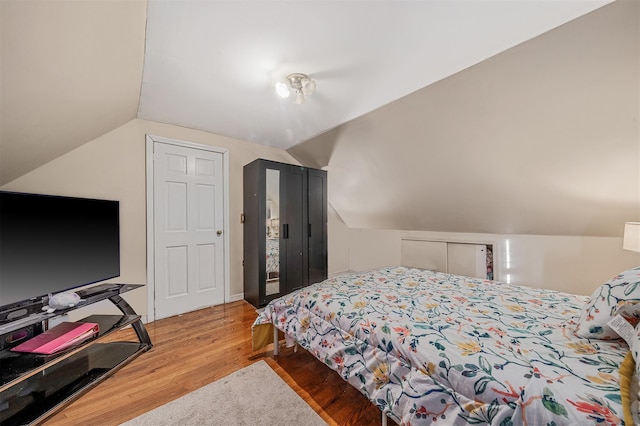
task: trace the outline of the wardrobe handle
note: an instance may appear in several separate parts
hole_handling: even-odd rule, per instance
[[[288,239],[289,237],[289,224],[283,224],[283,230],[282,235],[283,233],[283,239]]]
[[[308,226],[308,238],[311,238],[311,234],[312,224],[309,223]]]

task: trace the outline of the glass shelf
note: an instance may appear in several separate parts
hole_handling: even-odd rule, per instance
[[[91,322],[99,324],[99,334],[95,337],[83,342],[78,345],[51,355],[45,355],[29,353],[14,352],[10,350],[6,350],[0,351],[0,364],[2,367],[0,370],[0,392],[12,385],[12,382],[24,379],[27,376],[34,375],[46,368],[71,356],[87,345],[89,345],[101,338],[108,335],[117,330],[139,320],[141,316],[125,315],[92,315],[76,322]]]
[[[32,424],[39,424],[95,386],[142,353],[151,349],[152,343],[140,318],[119,294],[137,287],[140,285],[107,284],[81,296],[86,302],[73,308],[47,315],[47,319],[108,298],[124,315],[91,315],[77,322],[90,322],[99,324],[99,335],[75,346],[51,355],[14,352],[9,349],[0,351],[0,422],[1,426]],[[118,330],[130,325],[135,331],[139,341],[100,342],[100,340]]]
[[[69,308],[55,311],[51,313],[46,312],[42,312],[29,315],[23,318],[17,319],[0,325],[0,335],[16,331],[34,324],[59,316],[64,315],[69,312],[92,304],[129,291],[142,287],[141,285],[107,283],[75,291],[82,299],[76,306]]]

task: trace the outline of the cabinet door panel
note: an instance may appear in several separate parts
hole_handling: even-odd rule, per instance
[[[487,279],[487,266],[486,245],[480,244],[448,243],[447,247],[448,267],[447,272],[453,274],[479,278],[483,279]]]
[[[327,278],[327,185],[326,172],[321,170],[308,169],[308,209],[309,225],[308,229],[309,271],[309,284],[320,282]]]
[[[447,272],[447,242],[435,241],[413,240],[403,239],[401,242],[401,266],[415,267],[442,272]]]
[[[243,184],[244,188],[243,201],[243,212],[244,216],[243,233],[243,262],[244,298],[255,307],[263,305],[264,295],[260,293],[261,287],[259,284],[264,279],[264,273],[261,273],[264,267],[261,261],[261,246],[260,239],[261,233],[259,212],[260,212],[261,183],[260,174],[260,168],[258,163],[252,163],[244,167],[243,174]]]
[[[286,291],[289,292],[308,285],[308,264],[307,229],[308,225],[307,214],[307,176],[306,169],[302,167],[290,166],[287,170],[285,182],[286,188],[285,222],[289,230],[285,236],[286,266]]]

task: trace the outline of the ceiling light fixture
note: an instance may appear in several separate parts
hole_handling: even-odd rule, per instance
[[[316,82],[307,75],[299,73],[294,73],[287,76],[286,80],[289,84],[290,88],[295,92],[296,96],[294,102],[296,104],[301,104],[305,102],[305,96],[310,96],[315,92]],[[281,97],[286,98],[290,96],[290,91],[286,84],[278,81],[275,86],[277,94]]]

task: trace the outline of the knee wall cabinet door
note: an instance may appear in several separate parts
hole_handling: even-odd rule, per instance
[[[244,166],[244,261],[244,298],[258,308],[263,306],[270,300],[310,284],[324,280],[327,276],[327,176],[325,171],[260,159]]]
[[[493,244],[465,242],[432,241],[419,239],[403,238],[401,242],[401,264],[405,266],[422,268],[452,274],[494,280]]]

